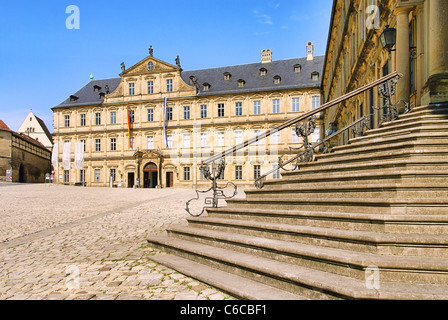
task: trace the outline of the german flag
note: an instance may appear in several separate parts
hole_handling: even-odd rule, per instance
[[[130,117],[129,106],[127,106],[127,118],[128,134],[128,138],[129,150],[132,150],[131,139],[131,121]]]

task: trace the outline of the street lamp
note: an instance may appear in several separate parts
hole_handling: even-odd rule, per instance
[[[394,28],[390,28],[388,24],[383,32],[380,37],[381,43],[384,49],[389,51],[389,54],[391,51],[395,51],[396,50],[391,48],[394,47],[394,46],[396,42],[396,29]]]

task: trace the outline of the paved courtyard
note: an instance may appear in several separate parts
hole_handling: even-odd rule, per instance
[[[151,261],[151,255],[156,251],[147,245],[146,236],[161,233],[171,224],[186,224],[185,202],[195,196],[194,191],[174,189],[121,189],[72,187],[56,185],[7,184],[0,182],[0,300],[139,300],[162,299],[190,300],[199,299],[221,300],[234,298],[222,292]]]

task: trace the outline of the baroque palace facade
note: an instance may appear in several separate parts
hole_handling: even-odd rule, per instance
[[[406,102],[411,107],[448,102],[448,43],[447,39],[448,25],[448,0],[334,0],[322,82],[322,94],[326,103],[347,93],[395,71],[402,75],[397,84],[396,95],[393,102],[398,108],[400,113],[404,112]],[[384,112],[384,101],[376,88],[323,112],[323,130],[326,131],[330,125],[333,130],[342,128],[359,118],[371,114],[369,127],[377,127]],[[393,42],[384,46],[381,37],[386,30],[392,31]],[[345,144],[349,139],[348,133],[339,137],[339,144]]]
[[[206,158],[255,136],[320,105],[321,95],[320,87],[324,56],[313,56],[313,44],[308,42],[307,57],[273,61],[271,50],[262,50],[261,62],[249,64],[190,71],[183,71],[178,57],[175,65],[154,58],[152,46],[148,57],[127,69],[124,64],[119,78],[92,81],[59,105],[52,108],[54,115],[54,131],[55,152],[54,159],[58,160],[55,169],[60,184],[82,184],[101,187],[107,186],[152,188],[210,186],[199,170],[200,165]],[[290,147],[299,147],[301,142],[292,127],[258,142],[253,146],[226,158],[226,169],[221,179],[223,183],[230,181],[241,186],[249,185],[264,172],[275,169],[279,156],[288,151]],[[82,169],[74,167],[75,145],[82,142],[84,150],[84,163]],[[70,151],[69,162],[64,164],[64,146],[68,146]],[[315,142],[320,136],[319,126],[312,137]],[[270,178],[280,178],[279,172]]]

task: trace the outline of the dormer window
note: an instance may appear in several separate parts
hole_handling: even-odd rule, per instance
[[[266,76],[267,72],[267,69],[263,68],[261,68],[260,71],[260,76]]]
[[[273,78],[274,84],[280,84],[281,82],[281,77],[277,75],[278,76],[276,76]]]
[[[99,95],[101,100],[104,100],[106,94],[103,92],[102,91]]]
[[[93,86],[94,92],[99,92],[102,88],[100,86],[96,85]]]
[[[70,102],[74,102],[78,100],[80,98],[74,95],[71,95],[70,98]]]
[[[244,80],[240,79],[239,81],[238,79],[238,87],[240,88],[245,87],[246,82]]]
[[[230,80],[231,76],[231,74],[227,72],[225,73],[224,74],[224,80]]]
[[[294,72],[301,72],[302,68],[303,67],[299,64],[296,64],[294,67]]]
[[[153,71],[154,67],[154,65],[152,61],[148,62],[148,69],[149,71]]]
[[[211,87],[209,83],[204,83],[203,85],[203,89],[204,91],[208,91],[210,88]]]
[[[311,79],[314,80],[319,80],[319,74],[316,70],[315,72],[311,73]]]
[[[196,80],[196,77],[194,76],[190,76],[189,81],[189,82],[191,85],[195,84]]]

